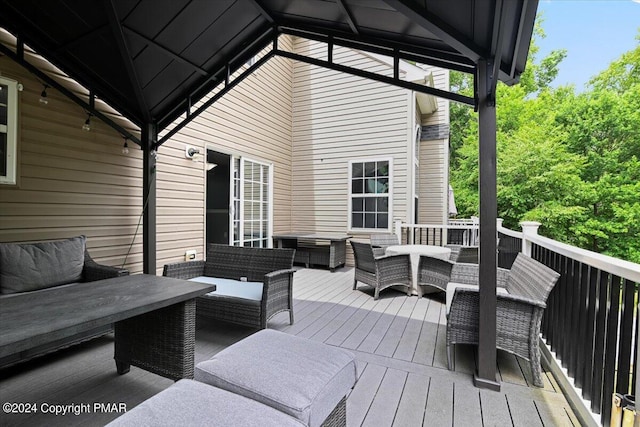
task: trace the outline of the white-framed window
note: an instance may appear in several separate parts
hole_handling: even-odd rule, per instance
[[[420,164],[419,160],[420,150],[421,130],[421,126],[418,124],[416,124],[415,138],[413,142],[414,146],[413,153],[414,151],[414,173],[412,182],[413,188],[413,218],[412,222],[417,225],[419,218],[419,186],[420,178],[419,174],[420,170]]]
[[[390,158],[378,158],[374,159],[353,160],[349,162],[349,229],[355,231],[365,231],[390,230],[392,214],[391,204],[392,172],[392,162]]]
[[[18,104],[17,100],[18,82],[0,76],[0,184],[5,184],[16,185],[17,158],[17,110]]]

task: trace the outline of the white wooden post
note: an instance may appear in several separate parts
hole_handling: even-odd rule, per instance
[[[402,243],[402,237],[401,233],[402,227],[401,228],[402,222],[401,220],[395,220],[394,224],[395,226],[395,233],[397,237],[399,242]]]
[[[523,236],[522,241],[522,251],[526,256],[531,256],[531,252],[532,244],[527,237],[530,235],[538,235],[538,228],[540,227],[541,223],[533,221],[524,221],[519,223],[522,229]]]

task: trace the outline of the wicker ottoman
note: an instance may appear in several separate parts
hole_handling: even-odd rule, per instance
[[[158,394],[148,399],[107,425],[112,427],[121,426],[141,427],[146,426],[186,426],[247,427],[282,427],[286,426],[297,427],[304,427],[301,422],[279,411],[244,397],[192,380],[184,379],[177,382]]]
[[[267,405],[294,417],[311,427],[334,425],[346,426],[346,396],[355,384],[357,378],[355,358],[350,352],[321,343],[297,337],[273,330],[262,330],[225,349],[209,360],[198,364],[195,369],[195,379],[220,388],[239,394]]]

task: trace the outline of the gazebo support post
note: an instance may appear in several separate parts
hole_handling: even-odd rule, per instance
[[[482,59],[478,61],[476,80],[479,120],[479,174],[480,208],[480,250],[479,273],[479,326],[478,369],[474,376],[474,383],[476,387],[500,391],[500,384],[496,378],[496,290],[497,268],[497,227],[496,223],[497,213],[496,147],[496,125],[495,86],[491,83],[493,66],[490,60]]]
[[[155,146],[157,139],[157,129],[155,123],[147,123],[141,127],[141,140],[143,152],[143,273],[156,275],[156,166],[156,150]]]

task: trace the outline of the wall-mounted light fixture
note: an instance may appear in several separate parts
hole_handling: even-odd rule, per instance
[[[45,105],[49,103],[48,102],[47,89],[50,87],[46,84],[43,84],[43,87],[44,86],[39,99],[39,102]]]
[[[124,139],[124,144],[122,150],[122,154],[126,154],[125,155],[129,154],[128,141],[128,137],[125,136]]]
[[[185,149],[185,158],[193,160],[195,160],[197,155],[201,154],[200,153],[199,149],[196,148],[191,146],[186,146]]]
[[[87,131],[87,132],[91,130],[91,118],[92,114],[90,113],[86,113],[88,114],[87,118],[84,123],[82,127],[82,130]]]

